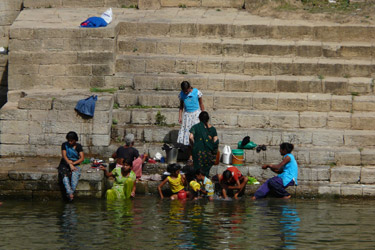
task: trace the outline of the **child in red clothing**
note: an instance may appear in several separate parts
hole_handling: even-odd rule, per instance
[[[244,193],[248,179],[248,178],[242,175],[242,174],[236,167],[230,166],[222,173],[224,174],[219,174],[212,179],[218,182],[219,182],[221,188],[221,192],[224,199],[228,198],[228,196],[233,196],[234,199],[236,199]],[[236,193],[233,192],[236,190]]]

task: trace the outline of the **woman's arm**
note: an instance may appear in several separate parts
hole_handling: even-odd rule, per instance
[[[205,109],[203,102],[203,100],[201,96],[199,99],[198,97],[199,104],[201,111],[204,111]]]
[[[270,168],[273,172],[277,173],[281,173],[284,166],[289,162],[290,162],[290,157],[288,156],[286,156],[279,164],[275,165],[263,165],[262,168],[265,169]]]
[[[71,164],[74,162],[69,159],[68,158],[66,152],[66,150],[62,150],[62,158],[68,163],[66,164]]]
[[[79,159],[71,164],[75,165],[79,164],[84,161],[84,152],[82,151],[80,152],[79,153]]]
[[[106,177],[113,177],[113,174],[112,173],[107,171],[107,168],[102,165],[100,165],[99,168],[101,170],[103,170]]]
[[[191,132],[189,136],[190,143],[193,147],[194,144],[194,136]]]
[[[180,101],[179,112],[179,122],[181,125],[182,121],[182,115],[184,107],[184,103],[181,99]]]
[[[165,196],[163,196],[161,188],[165,185],[168,180],[168,178],[166,178],[159,184],[158,188],[159,194],[162,200],[164,197]]]

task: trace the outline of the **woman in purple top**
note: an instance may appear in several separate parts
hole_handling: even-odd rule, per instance
[[[202,93],[197,89],[192,87],[188,81],[183,81],[181,84],[181,91],[178,97],[180,101],[179,114],[179,123],[182,125],[180,130],[179,130],[177,142],[185,145],[189,146],[189,158],[190,164],[192,161],[191,150],[189,138],[190,134],[190,130],[193,125],[199,123],[199,115],[201,111],[204,111],[204,107],[202,97]]]

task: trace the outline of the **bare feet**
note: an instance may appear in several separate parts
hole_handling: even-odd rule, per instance
[[[253,196],[252,195],[251,200],[256,200],[256,198],[257,197]]]
[[[282,197],[282,199],[290,199],[291,197],[291,195],[287,196]]]
[[[74,195],[73,194],[69,194],[71,195],[68,195],[69,200],[72,201],[74,199]]]

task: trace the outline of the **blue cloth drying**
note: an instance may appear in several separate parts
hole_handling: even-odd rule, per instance
[[[88,19],[80,24],[81,27],[88,28],[105,27],[107,26],[107,23],[103,18],[99,17],[89,17]]]
[[[79,100],[75,108],[75,110],[81,114],[91,117],[93,117],[94,116],[95,106],[97,100],[97,96],[92,95],[92,96],[89,97],[85,99]]]

